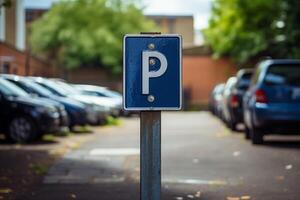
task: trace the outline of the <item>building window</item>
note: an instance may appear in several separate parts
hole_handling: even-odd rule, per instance
[[[2,73],[6,74],[10,73],[10,63],[6,62],[4,64],[3,62],[2,69]]]

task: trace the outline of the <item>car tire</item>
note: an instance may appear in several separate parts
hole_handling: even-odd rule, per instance
[[[26,116],[16,116],[18,117],[14,117],[10,122],[8,128],[8,132],[7,136],[10,141],[17,143],[27,143],[32,141],[38,138],[38,134],[36,125],[35,124],[32,119]]]
[[[245,127],[244,135],[245,133],[244,137],[245,135],[245,139],[249,140],[250,138],[250,129],[247,127]]]
[[[255,128],[251,128],[250,131],[250,135],[252,143],[253,144],[263,144],[263,133],[259,130]]]
[[[230,120],[228,122],[228,128],[229,126],[230,130],[234,131],[237,131],[237,124],[234,122]]]

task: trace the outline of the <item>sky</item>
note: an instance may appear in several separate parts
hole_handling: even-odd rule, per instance
[[[145,6],[145,14],[157,14],[184,15],[188,14],[190,15],[194,15],[194,25],[195,29],[201,29],[207,27],[208,21],[210,14],[210,8],[212,0],[141,0]],[[52,3],[60,0],[25,0],[25,8],[49,8]]]

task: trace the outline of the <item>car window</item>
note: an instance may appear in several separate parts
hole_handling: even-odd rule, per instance
[[[241,89],[245,89],[244,90],[248,88],[251,82],[252,72],[248,72],[248,73],[243,74],[238,81],[237,86],[237,88]]]
[[[64,92],[70,95],[79,95],[80,93],[76,88],[64,82],[58,81],[48,81],[51,82],[56,85],[56,86],[62,88],[60,89],[64,90]]]
[[[29,94],[27,93],[22,89],[10,82],[6,80],[2,79],[0,79],[0,91],[6,96],[29,96]]]
[[[82,93],[85,95],[97,96],[102,97],[107,97],[101,93],[92,91],[83,90]]]
[[[300,65],[273,65],[268,68],[266,75],[264,79],[264,83],[267,85],[283,85],[300,86]]]
[[[31,88],[34,92],[40,95],[45,96],[50,96],[53,94],[50,91],[38,84],[30,80],[25,80],[27,81],[21,82]]]
[[[253,86],[257,84],[259,79],[260,74],[262,71],[263,67],[263,63],[260,63],[256,68],[251,79],[250,87],[251,86]]]

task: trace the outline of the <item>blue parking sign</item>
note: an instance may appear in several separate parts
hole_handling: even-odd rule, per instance
[[[181,35],[162,35],[142,34],[140,35],[125,35],[123,43],[123,102],[125,110],[180,110],[182,105],[182,54]]]

